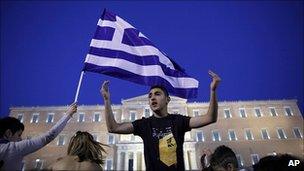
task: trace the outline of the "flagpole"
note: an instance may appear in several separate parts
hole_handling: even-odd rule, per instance
[[[84,71],[82,71],[80,77],[77,89],[75,97],[74,102],[77,102],[80,89],[80,88],[82,81],[84,73]]]

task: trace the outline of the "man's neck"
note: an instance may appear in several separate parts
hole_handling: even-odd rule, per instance
[[[168,116],[168,114],[167,110],[162,110],[164,111],[153,112],[153,115],[157,118],[163,118],[167,116]]]
[[[168,113],[164,115],[159,115],[155,113],[154,112],[154,116],[157,118],[163,118],[169,115],[168,114]]]
[[[159,110],[153,111],[153,116],[155,116],[157,118],[162,118],[168,116],[168,110],[166,105],[165,107],[164,107]]]

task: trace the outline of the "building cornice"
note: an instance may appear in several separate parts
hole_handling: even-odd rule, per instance
[[[240,106],[253,105],[281,105],[296,104],[298,100],[294,99],[285,99],[281,100],[256,100],[234,101],[222,101],[218,102],[218,106],[221,107],[235,105]],[[136,97],[125,100],[122,100],[122,104],[113,104],[112,106],[113,110],[121,109],[123,105],[124,106],[130,108],[140,108],[149,106],[147,100],[146,95]],[[68,106],[69,105],[65,106],[36,106],[26,107],[22,106],[10,107],[10,111],[31,111],[35,110],[40,111],[58,111],[67,110]],[[188,102],[187,104],[187,101],[188,100],[173,96],[171,101],[168,106],[186,105],[189,107],[207,107],[209,106],[209,102]],[[78,110],[104,110],[104,106],[102,105],[85,105],[81,104],[83,105],[78,105]],[[146,100],[141,99],[143,98],[144,96]]]

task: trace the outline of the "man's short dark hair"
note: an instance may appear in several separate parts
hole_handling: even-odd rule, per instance
[[[6,130],[11,130],[12,134],[14,134],[18,131],[20,130],[24,131],[24,124],[22,123],[17,119],[13,117],[5,117],[0,119],[0,126],[1,124],[0,131],[0,138],[2,138],[3,137]]]
[[[218,147],[217,147],[212,155],[211,154],[210,163],[211,167],[218,166],[222,167],[226,169],[228,164],[229,163],[233,164],[235,168],[238,168],[238,164],[236,156],[234,152],[228,147],[223,145]]]
[[[165,96],[167,96],[168,98],[169,94],[167,90],[164,86],[158,85],[153,85],[155,86],[151,86],[150,91],[155,88],[159,88],[160,89],[164,92]]]

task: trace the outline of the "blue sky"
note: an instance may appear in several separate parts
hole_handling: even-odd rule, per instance
[[[84,60],[89,48],[90,41],[94,34],[97,22],[105,7],[129,22],[146,36],[158,47],[165,52],[185,69],[188,74],[200,81],[198,98],[188,101],[209,101],[209,85],[211,80],[207,72],[209,68],[219,74],[222,79],[218,92],[218,101],[253,100],[296,99],[303,114],[303,72],[303,56],[304,48],[303,1],[283,2],[273,1],[263,2],[255,1],[236,2],[221,1],[212,2],[186,1],[145,2],[135,1],[128,2],[118,1],[69,1],[65,2],[55,1],[1,1],[1,74],[0,109],[1,116],[8,115],[10,106],[44,106],[67,105],[73,101]],[[110,90],[113,103],[119,104],[121,100],[144,94],[148,91],[148,87],[118,79],[93,73],[86,73],[80,92],[79,104],[90,105],[103,103],[99,90],[101,83],[105,80],[110,80]]]

